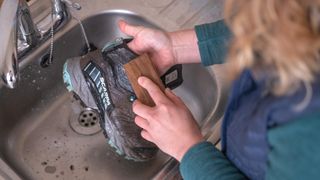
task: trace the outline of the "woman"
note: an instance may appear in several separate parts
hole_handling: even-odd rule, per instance
[[[138,81],[140,85],[146,89],[156,103],[156,107],[149,107],[138,101],[134,102],[133,110],[137,115],[135,119],[136,124],[143,129],[141,133],[142,137],[154,143],[165,152],[180,161],[180,170],[184,179],[300,179],[314,179],[318,177],[320,164],[320,134],[318,130],[320,126],[320,65],[319,60],[320,38],[320,0],[228,0],[226,4],[226,21],[229,27],[222,21],[195,27],[195,30],[188,30],[169,33],[143,27],[131,26],[123,22],[119,23],[120,29],[125,33],[134,37],[129,47],[138,53],[148,52],[161,74],[170,66],[179,63],[196,63],[200,62],[204,65],[223,63],[226,57],[231,76],[234,80],[232,89],[222,125],[222,151],[217,150],[211,143],[204,141],[200,131],[192,115],[183,102],[168,89],[163,94],[152,81],[145,77],[140,77]]]

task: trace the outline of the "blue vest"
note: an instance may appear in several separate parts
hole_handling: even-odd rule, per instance
[[[233,164],[243,172],[249,179],[265,179],[265,175],[267,170],[268,153],[271,147],[269,146],[267,137],[268,129],[287,123],[293,120],[319,110],[320,104],[320,87],[319,83],[314,83],[312,86],[312,97],[310,103],[306,105],[304,109],[297,110],[297,105],[303,101],[307,92],[306,87],[302,87],[291,95],[287,96],[277,97],[266,91],[266,84],[264,80],[255,81],[250,70],[244,70],[238,79],[234,82],[224,118],[222,126],[222,150]]]

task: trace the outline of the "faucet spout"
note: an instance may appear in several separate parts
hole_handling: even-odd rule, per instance
[[[21,57],[21,54],[25,54],[28,50],[29,49],[35,47],[38,43],[40,36],[39,32],[32,19],[31,16],[29,8],[25,0],[19,0],[19,5],[17,15],[17,38],[18,58]]]
[[[16,16],[18,9],[19,4],[19,0],[7,0],[2,3],[0,10],[0,25],[3,29],[0,36],[0,74],[1,78],[6,86],[10,88],[14,88],[18,79],[18,69],[17,54],[16,37]]]
[[[63,0],[52,0],[52,13],[42,21],[35,25],[31,16],[28,4],[25,0],[4,0],[0,8],[0,25],[1,29],[0,40],[0,75],[3,82],[8,88],[14,88],[19,80],[19,64],[18,59],[20,61],[32,51],[38,47],[52,35],[51,31],[57,31],[68,19],[68,12]]]

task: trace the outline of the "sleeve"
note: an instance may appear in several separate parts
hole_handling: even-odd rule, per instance
[[[199,52],[200,50],[201,61],[204,66],[207,66],[215,64],[219,64],[224,63],[230,39],[231,39],[232,35],[232,34],[227,26],[224,22],[224,20],[219,20],[219,21],[212,23],[195,26],[195,29],[198,40]]]
[[[228,180],[247,179],[220,151],[216,149],[212,143],[208,142],[202,142],[190,148],[183,158],[180,165],[180,171],[183,179],[188,180],[204,180],[208,179],[213,180],[217,179],[218,180]]]

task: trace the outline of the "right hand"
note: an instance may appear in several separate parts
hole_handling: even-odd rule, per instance
[[[145,139],[155,144],[164,152],[180,161],[186,152],[194,145],[204,140],[199,127],[192,114],[182,100],[167,88],[163,93],[156,84],[146,77],[140,77],[138,80],[139,85],[146,89],[155,103],[155,107],[150,107],[141,103],[138,99],[133,103],[133,110],[136,115],[135,122],[138,126],[142,128],[141,136]]]
[[[140,54],[147,53],[150,57],[157,69],[159,74],[161,75],[172,66],[176,64],[177,60],[173,48],[172,40],[169,34],[163,31],[156,29],[147,28],[142,26],[134,26],[127,24],[124,20],[120,20],[118,24],[121,31],[126,34],[135,38],[128,44],[129,48],[135,52],[140,55]]]

